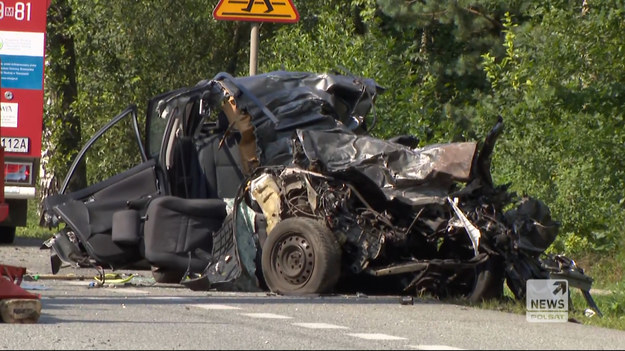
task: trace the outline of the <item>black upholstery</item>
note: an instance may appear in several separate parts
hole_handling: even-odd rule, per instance
[[[198,153],[191,137],[182,137],[176,139],[173,149],[173,159],[170,173],[171,181],[171,194],[177,196],[185,198],[203,198],[207,197],[206,182],[203,178],[198,159]]]
[[[212,246],[212,234],[220,228],[226,216],[226,203],[219,199],[187,199],[171,196],[163,196],[155,199],[148,205],[144,227],[145,258],[154,266],[183,271],[190,265],[193,272],[201,272],[209,263]]]
[[[222,114],[214,124],[206,124],[205,135],[210,135],[193,143],[191,137],[179,138],[174,147],[174,161],[171,170],[172,196],[161,196],[151,201],[147,208],[143,231],[145,252],[144,257],[154,266],[172,270],[185,271],[189,265],[193,272],[202,272],[209,263],[212,247],[213,233],[220,229],[226,216],[226,203],[221,199],[234,197],[243,178],[240,168],[240,158],[234,133],[224,138],[228,125],[226,116]]]
[[[137,245],[140,241],[140,216],[139,211],[130,209],[131,210],[122,210],[114,213],[112,219],[112,239],[114,243],[121,245]]]
[[[221,148],[219,145],[223,138],[223,134],[217,134],[204,139],[199,146],[198,157],[201,169],[205,177],[207,184],[207,197],[212,198],[233,198],[244,178],[240,168],[240,154],[234,137],[228,137],[224,139]]]
[[[199,147],[198,154],[198,158],[201,170],[205,180],[206,180],[206,194],[208,198],[218,198],[216,173],[215,156],[214,148],[217,147],[220,139],[220,135],[213,135],[202,141],[202,143]]]

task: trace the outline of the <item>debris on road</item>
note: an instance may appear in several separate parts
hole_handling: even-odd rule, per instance
[[[0,318],[6,323],[36,323],[41,315],[41,306],[40,295],[33,294],[23,289],[20,285],[26,272],[26,268],[0,264]]]

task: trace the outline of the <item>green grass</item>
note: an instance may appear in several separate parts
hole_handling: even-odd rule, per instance
[[[585,273],[594,279],[593,288],[600,289],[604,289],[616,291],[625,291],[625,250],[620,249],[611,255],[590,253],[575,258],[579,266],[585,269]]]
[[[55,231],[44,227],[40,227],[39,224],[38,206],[39,204],[38,200],[28,200],[28,208],[27,225],[24,227],[18,227],[16,230],[16,235],[20,237],[36,238],[40,239],[45,240],[54,235]]]
[[[625,330],[625,294],[622,290],[608,294],[593,294],[593,298],[599,309],[603,315],[603,318],[597,315],[591,316],[586,316],[585,311],[589,307],[579,289],[573,289],[571,292],[571,298],[572,306],[569,306],[569,319],[585,325],[589,325],[614,329]],[[526,311],[525,301],[514,300],[506,294],[505,300],[496,300],[486,301],[476,305],[476,307],[524,315]]]
[[[593,300],[603,315],[603,318],[596,315],[589,317],[584,314],[589,307],[584,297],[579,289],[573,288],[570,293],[572,305],[569,312],[569,318],[583,324],[614,329],[625,330],[625,279],[623,275],[625,268],[625,253],[619,252],[611,256],[599,256],[593,253],[582,256],[576,261],[579,266],[585,269],[585,273],[594,279],[591,291]],[[526,310],[525,301],[515,300],[512,293],[506,286],[504,290],[504,300],[487,301],[477,305],[482,308],[520,314],[525,314]]]
[[[614,329],[625,330],[625,279],[623,275],[625,271],[625,252],[619,252],[614,256],[608,257],[591,254],[578,258],[577,262],[579,266],[585,269],[586,274],[594,279],[593,289],[601,289],[602,294],[596,293],[592,296],[604,317],[594,316],[588,317],[583,313],[588,306],[581,292],[577,289],[571,290],[571,299],[573,306],[569,313],[569,317],[583,324]],[[21,237],[39,238],[43,241],[54,235],[55,231],[39,226],[39,217],[37,213],[38,203],[34,200],[29,200],[29,213],[27,226],[18,228],[17,235]],[[475,305],[476,307],[525,315],[525,301],[518,301],[514,299],[511,291],[505,286],[504,299],[488,301]],[[467,305],[467,300],[451,300],[445,302]]]

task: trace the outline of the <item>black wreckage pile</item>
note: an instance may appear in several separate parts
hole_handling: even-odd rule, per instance
[[[119,207],[102,211],[96,201],[103,188],[128,187],[117,179],[74,192],[66,192],[67,179],[60,194],[47,199],[43,223],[66,226],[46,243],[61,260],[82,264],[91,261],[115,267],[147,261],[160,278],[169,277],[193,289],[268,290],[282,294],[321,294],[355,287],[401,294],[429,293],[438,296],[463,296],[473,301],[502,297],[505,283],[519,300],[524,298],[528,279],[567,279],[570,285],[582,289],[590,305],[596,309],[589,292],[592,281],[574,261],[563,256],[544,254],[557,236],[559,226],[542,200],[509,193],[507,185],[494,185],[490,171],[491,156],[505,125],[500,117],[484,140],[440,144],[418,147],[415,136],[403,135],[385,141],[368,134],[376,117],[372,112],[376,95],[384,91],[373,80],[342,75],[279,71],[248,77],[235,78],[223,73],[190,87],[159,96],[149,104],[146,130],[160,137],[142,145],[147,151],[143,175],[155,184],[118,201]],[[122,240],[112,216],[132,218],[133,240]],[[150,145],[160,145],[150,153]],[[181,219],[191,224],[181,227]],[[186,244],[172,245],[172,240]]]

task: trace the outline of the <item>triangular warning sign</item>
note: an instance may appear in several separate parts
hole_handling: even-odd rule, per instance
[[[250,21],[257,22],[273,22],[294,23],[299,21],[299,14],[295,8],[291,0],[220,0],[213,12],[213,17],[218,20]]]

